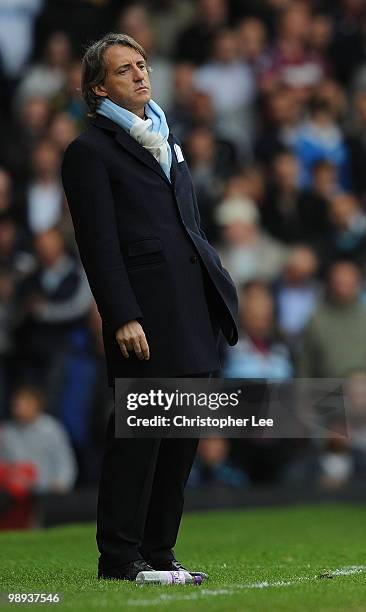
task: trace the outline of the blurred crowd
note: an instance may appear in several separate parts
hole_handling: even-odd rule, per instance
[[[348,378],[359,416],[366,412],[366,362],[366,0],[147,0],[136,3],[104,0],[0,0],[0,422],[0,464],[31,460],[37,469],[32,486],[35,491],[68,491],[77,483],[96,482],[103,440],[103,427],[113,401],[106,383],[100,318],[79,259],[70,218],[60,181],[60,165],[65,147],[89,124],[80,90],[80,60],[86,45],[109,31],[126,32],[148,51],[154,99],[165,109],[171,130],[182,143],[197,193],[203,227],[236,283],[240,297],[240,342],[222,355],[222,376],[287,380],[296,377]],[[307,441],[202,441],[189,484],[196,487],[211,482],[237,487],[264,481],[314,482],[337,487],[365,475],[366,432],[359,427],[358,439],[346,439],[342,427],[334,427],[334,433],[315,445]]]

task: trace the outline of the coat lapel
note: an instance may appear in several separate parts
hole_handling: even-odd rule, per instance
[[[173,136],[170,132],[169,134],[168,141],[170,145],[172,154],[172,162],[170,176],[172,185],[174,186],[176,181],[178,168],[178,165],[174,148],[174,140]]]
[[[98,114],[97,113],[91,122],[98,127],[112,131],[115,133],[115,140],[131,154],[154,171],[170,185],[171,185],[160,165],[153,155],[148,151],[133,138],[122,128],[108,118]]]

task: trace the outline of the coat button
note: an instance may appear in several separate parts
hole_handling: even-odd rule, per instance
[[[197,255],[192,255],[190,258],[191,263],[196,263],[198,262],[198,258]]]

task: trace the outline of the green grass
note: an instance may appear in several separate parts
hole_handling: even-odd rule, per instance
[[[328,505],[275,509],[187,514],[184,518],[176,551],[177,558],[188,566],[207,570],[211,579],[201,587],[185,586],[174,587],[144,586],[118,581],[97,581],[95,577],[97,553],[95,546],[94,525],[81,525],[28,532],[0,533],[0,592],[57,592],[63,594],[63,602],[52,608],[78,612],[85,610],[126,611],[151,610],[173,612],[285,611],[335,611],[339,612],[366,611],[366,547],[365,508],[361,506],[342,506]],[[325,570],[333,570],[362,565],[350,575],[334,575],[333,579],[322,579],[317,576]],[[265,581],[271,586],[259,588]],[[30,605],[32,609],[46,606]]]

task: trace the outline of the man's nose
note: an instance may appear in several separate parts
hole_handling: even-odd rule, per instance
[[[144,79],[145,75],[144,71],[142,70],[137,66],[135,66],[133,70],[133,78],[135,81],[139,81]]]

